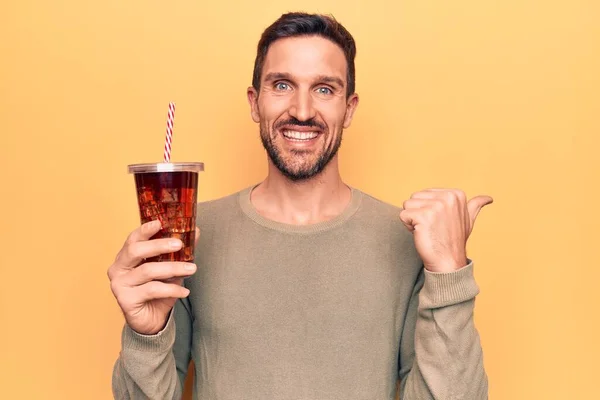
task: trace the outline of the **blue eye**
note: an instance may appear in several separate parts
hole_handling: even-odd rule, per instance
[[[287,83],[283,82],[279,82],[275,84],[275,88],[278,90],[285,90],[289,89],[289,85]]]
[[[333,92],[327,87],[320,87],[317,89],[320,94],[330,94]]]

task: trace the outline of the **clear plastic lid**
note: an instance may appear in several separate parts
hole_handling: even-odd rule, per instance
[[[166,163],[150,163],[134,164],[128,165],[128,173],[141,173],[164,172],[199,172],[204,171],[204,163],[200,162],[172,162]]]

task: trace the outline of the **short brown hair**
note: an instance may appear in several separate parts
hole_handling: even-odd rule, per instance
[[[295,12],[284,14],[266,29],[263,33],[257,47],[257,54],[254,65],[252,85],[257,91],[260,89],[260,83],[263,66],[269,48],[272,43],[279,39],[291,37],[306,36],[320,36],[330,40],[339,46],[343,50],[347,63],[347,97],[355,92],[355,66],[354,62],[356,55],[356,47],[355,42],[351,34],[338,22],[331,16]]]

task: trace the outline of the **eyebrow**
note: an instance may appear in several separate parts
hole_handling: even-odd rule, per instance
[[[292,81],[293,80],[291,75],[287,73],[277,72],[271,72],[265,75],[265,82],[269,82],[282,79],[284,80],[288,80]],[[345,86],[343,80],[335,76],[320,75],[316,77],[317,81],[325,83],[334,84],[339,85],[342,89]]]

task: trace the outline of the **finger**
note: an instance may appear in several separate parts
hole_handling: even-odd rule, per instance
[[[162,239],[157,239],[135,242],[127,245],[119,255],[116,264],[122,269],[128,270],[134,268],[140,264],[144,259],[164,254],[172,253],[181,249],[183,245],[182,241],[180,239],[172,238],[160,238]]]
[[[493,203],[493,198],[485,195],[480,195],[482,196],[477,196],[473,198],[467,202],[467,208],[470,218],[472,227],[481,209],[482,208],[487,205]]]
[[[161,228],[161,224],[159,220],[154,220],[143,224],[135,230],[131,232],[126,241],[126,244],[136,243],[135,242],[148,240],[154,235],[159,232]]]
[[[200,236],[200,230],[197,226],[195,229],[195,244],[197,244]]]
[[[156,281],[152,281],[137,287],[134,290],[137,291],[139,302],[142,303],[155,299],[178,298],[184,298],[188,296],[190,291],[186,288],[176,284],[165,283]]]
[[[175,277],[173,278],[165,279],[160,281],[167,283],[172,283],[180,285],[183,285],[184,279],[185,278]]]
[[[131,286],[136,286],[144,284],[151,281],[165,281],[174,278],[180,278],[189,276],[195,273],[197,268],[195,264],[182,262],[149,262],[141,265],[129,273],[123,278],[126,285]]]
[[[408,210],[405,209],[400,212],[400,220],[409,231],[414,232],[415,227],[417,224],[417,218],[419,209],[416,209]]]
[[[408,210],[422,208],[433,206],[434,202],[432,199],[412,199],[412,198],[403,202],[403,209]]]
[[[107,273],[110,281],[118,275],[123,273],[139,264],[143,260],[138,258],[125,256],[130,250],[131,245],[140,241],[148,240],[160,230],[162,224],[157,219],[143,224],[129,234],[123,246],[115,258],[115,260],[108,270]]]

